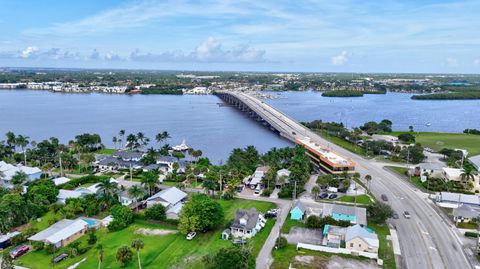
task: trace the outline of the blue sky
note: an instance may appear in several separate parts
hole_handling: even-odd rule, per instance
[[[164,69],[187,70],[289,71],[326,72],[383,72],[480,73],[480,1],[436,1],[408,0],[356,1],[352,0],[286,1],[279,0],[245,1],[238,0],[210,1],[156,1],[152,0],[120,1],[107,0],[59,1],[50,0],[12,1],[0,0],[0,66]]]

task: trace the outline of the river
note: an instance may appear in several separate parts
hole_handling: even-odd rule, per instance
[[[17,134],[24,134],[37,141],[55,136],[65,143],[76,135],[87,132],[101,134],[104,144],[112,146],[112,137],[118,135],[119,129],[125,129],[127,133],[143,132],[154,141],[155,134],[167,130],[172,138],[166,142],[173,145],[180,144],[184,138],[189,146],[202,150],[204,154],[216,163],[225,162],[233,148],[253,145],[263,153],[273,147],[283,147],[291,144],[250,119],[232,107],[221,105],[222,101],[215,96],[173,95],[132,95],[84,94],[67,94],[44,91],[20,90],[0,90],[0,135],[12,130]],[[429,101],[411,100],[409,94],[392,93],[353,98],[326,98],[315,92],[281,92],[277,98],[266,101],[298,120],[303,121],[318,119],[330,121],[340,121],[350,127],[360,125],[369,120],[380,120],[386,118],[394,121],[394,129],[408,129],[408,125],[413,125],[415,130],[426,131],[460,132],[466,128],[480,128],[480,101]]]

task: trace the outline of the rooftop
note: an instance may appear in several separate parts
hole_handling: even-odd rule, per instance
[[[235,218],[231,227],[233,228],[252,229],[256,227],[260,213],[254,208],[249,208],[251,209],[237,209],[236,213]],[[242,218],[245,222],[246,223],[242,223]]]
[[[155,200],[160,199],[168,203],[169,204],[174,205],[184,199],[187,195],[186,193],[175,187],[170,187],[172,188],[165,189],[155,194],[147,199],[147,201]]]
[[[348,227],[346,232],[345,239],[346,242],[351,240],[355,238],[360,238],[369,244],[370,246],[375,247],[379,247],[379,243],[378,236],[374,232],[370,231],[358,224],[353,226]]]
[[[56,244],[61,241],[75,234],[84,229],[88,226],[87,222],[81,219],[72,220],[64,219],[52,225],[48,228],[28,238],[28,240],[37,241],[50,242],[48,243]]]
[[[355,165],[353,161],[347,159],[339,155],[333,151],[316,143],[307,138],[303,139],[297,139],[297,142],[303,145],[310,151],[316,154],[324,160],[334,165],[347,166],[351,166]]]

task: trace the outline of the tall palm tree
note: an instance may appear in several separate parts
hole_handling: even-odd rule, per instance
[[[134,239],[132,242],[131,247],[135,249],[136,249],[137,253],[138,262],[139,268],[140,269],[142,268],[141,264],[140,255],[140,248],[141,250],[144,246],[144,244],[143,240],[139,239]]]
[[[462,173],[461,172],[460,176],[464,185],[464,188],[467,189],[466,187],[468,182],[471,180],[474,181],[476,172],[469,166],[465,166]]]
[[[24,157],[24,165],[27,165],[27,160],[26,151],[25,149],[28,145],[30,143],[29,138],[28,136],[18,135],[15,139],[15,145],[20,147],[22,150]]]
[[[138,198],[143,196],[144,194],[144,190],[137,185],[134,185],[127,191],[129,195],[131,195],[134,199],[135,203],[135,207],[136,211],[138,211],[138,207],[137,202],[138,204]]]
[[[143,174],[143,176],[141,180],[142,185],[143,185],[148,189],[149,193],[149,195],[153,195],[153,191],[158,183],[158,175],[156,172],[152,171],[151,171]]]
[[[316,184],[312,189],[311,191],[314,196],[315,201],[316,200],[318,196],[319,192],[320,194],[320,189]]]
[[[101,267],[101,265],[103,261],[103,255],[104,253],[103,246],[102,244],[98,244],[96,248],[98,251],[99,256],[98,257],[98,269],[102,268]]]
[[[160,143],[170,138],[170,136],[168,132],[164,131],[160,133],[159,133],[155,136],[155,140],[159,143]]]
[[[103,191],[103,196],[106,202],[107,206],[109,206],[112,200],[113,196],[117,193],[118,189],[118,185],[117,183],[112,181],[108,178],[102,178],[99,183],[98,186],[99,189],[102,193]]]
[[[367,180],[368,191],[370,191],[370,183],[372,180],[372,176],[367,174],[365,177],[366,182]]]
[[[129,134],[126,138],[126,146],[131,150],[138,147],[138,137],[133,134]]]
[[[117,144],[118,140],[116,136],[115,135],[112,139],[112,141],[114,144],[114,148],[117,149]]]

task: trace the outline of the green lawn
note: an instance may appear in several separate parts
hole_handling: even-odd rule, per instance
[[[372,203],[369,196],[365,195],[358,195],[356,199],[356,203],[368,205]],[[355,197],[353,196],[343,196],[334,200],[339,201],[353,203],[355,202]]]
[[[366,151],[362,148],[338,137],[326,134],[325,132],[321,132],[317,130],[314,131],[325,139],[333,143],[350,151],[358,154],[363,156],[367,156]]]
[[[408,180],[407,174],[408,168],[391,166],[386,166],[386,168],[394,172]],[[413,176],[412,175],[410,183],[411,182],[413,184],[422,191],[424,192],[428,192],[428,191],[423,185],[421,182],[419,177]]]
[[[291,227],[295,227],[293,226],[300,227],[305,227],[305,225],[303,222],[295,220],[291,220],[289,215],[285,221],[281,229],[281,233],[289,233]]]
[[[109,148],[108,148],[105,148],[98,150],[94,153],[100,154],[111,155],[117,150]]]
[[[396,268],[395,257],[393,251],[393,247],[392,242],[387,240],[385,236],[390,235],[390,231],[387,224],[379,225],[374,224],[369,222],[368,227],[375,231],[375,232],[378,236],[379,242],[379,251],[378,253],[380,258],[384,260],[384,264],[383,268],[394,269]]]
[[[102,244],[104,248],[104,268],[120,268],[120,264],[116,262],[115,258],[116,250],[123,245],[129,245],[133,239],[140,238],[144,241],[145,246],[141,253],[143,268],[168,268],[175,264],[182,268],[202,268],[201,257],[207,254],[211,254],[223,247],[227,247],[233,244],[229,241],[225,241],[221,239],[221,232],[224,228],[220,226],[217,230],[206,233],[198,233],[195,239],[191,241],[186,240],[184,235],[178,233],[161,236],[147,236],[135,234],[135,231],[140,228],[172,229],[171,227],[157,224],[153,224],[142,220],[138,220],[124,230],[110,233],[106,229],[102,229],[97,232],[98,241],[97,244]],[[230,201],[219,201],[225,213],[225,223],[230,223],[237,208],[247,208],[254,207],[263,212],[275,206],[271,203],[237,199]],[[49,262],[52,256],[47,254],[44,250],[31,252],[20,258],[17,262],[31,269],[42,268],[49,268]],[[55,268],[64,269],[84,258],[88,259],[77,268],[97,268],[97,251],[93,248],[82,255],[74,258],[68,259],[58,264]],[[257,255],[274,225],[274,220],[268,220],[266,226],[251,240],[253,255]],[[137,263],[133,261],[128,264],[126,268],[137,268]],[[79,239],[84,247],[86,245],[87,235]]]
[[[470,156],[472,156],[480,154],[480,135],[476,135],[459,133],[444,133],[422,132],[416,133],[415,131],[416,142],[421,143],[423,147],[428,147],[438,151],[444,148],[448,148],[453,149],[457,148],[460,149],[466,149],[469,153]],[[398,135],[406,132],[393,132],[392,135]]]

